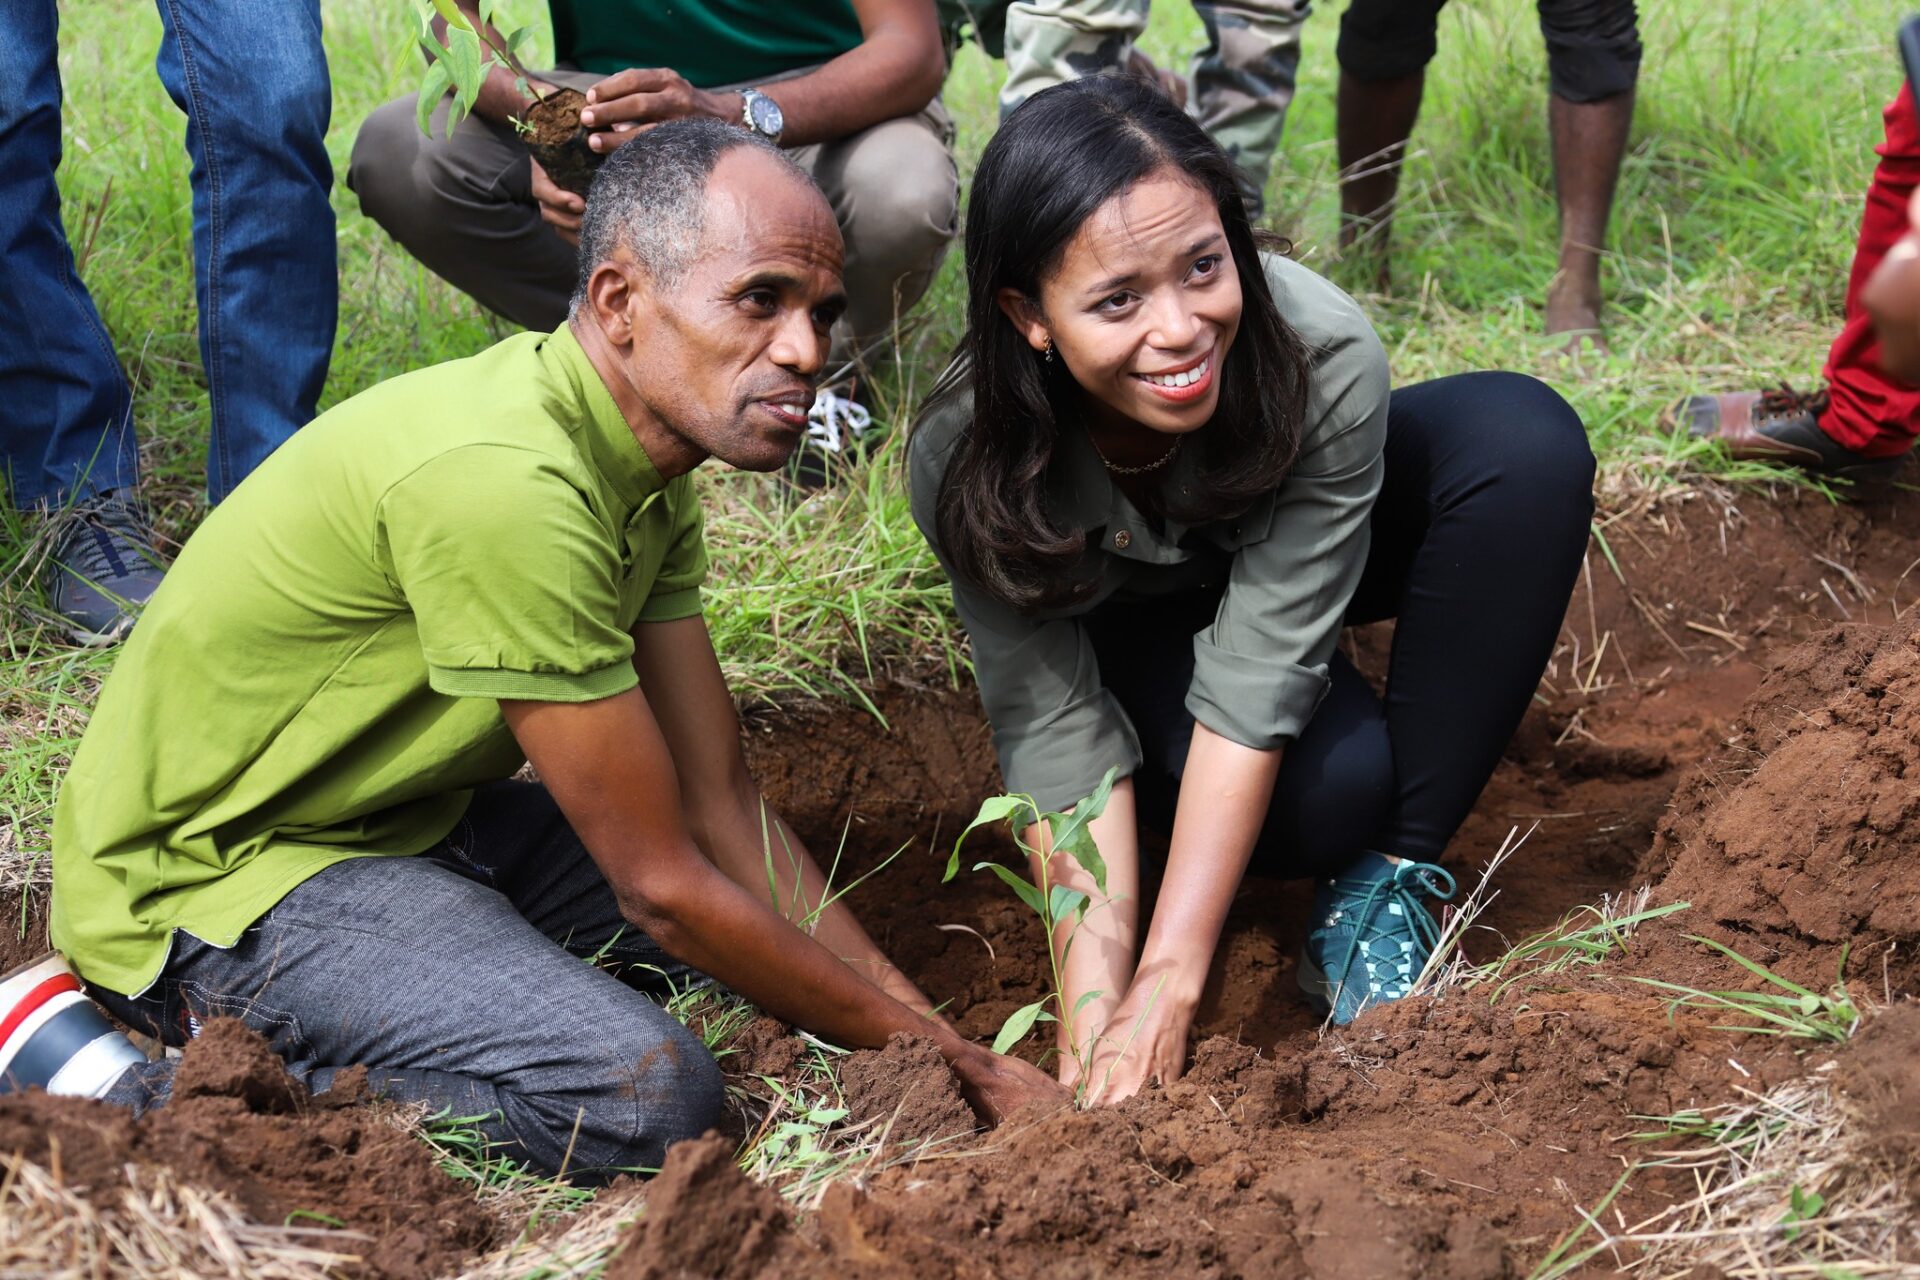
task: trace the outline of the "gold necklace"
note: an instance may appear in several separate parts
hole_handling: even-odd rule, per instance
[[[1167,452],[1155,461],[1140,466],[1121,466],[1110,461],[1101,450],[1089,430],[1087,437],[1097,456],[1108,471],[1117,475],[1138,475],[1155,471],[1169,464],[1179,451],[1184,440],[1185,436],[1176,436]]]

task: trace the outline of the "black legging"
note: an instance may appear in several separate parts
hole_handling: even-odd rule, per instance
[[[1591,517],[1594,461],[1579,417],[1557,393],[1529,376],[1497,372],[1457,375],[1391,392],[1383,489],[1371,515],[1371,545],[1363,576],[1346,616],[1350,625],[1397,618],[1384,704],[1342,654],[1332,657],[1330,691],[1297,741],[1285,748],[1272,803],[1255,850],[1257,871],[1286,878],[1328,874],[1369,848],[1422,861],[1436,860],[1473,806],[1525,711],[1549,656],[1585,552]],[[1149,601],[1105,604],[1085,617],[1104,682],[1130,715],[1145,757],[1134,780],[1142,821],[1169,831],[1194,723],[1184,704],[1194,665],[1193,636],[1213,620],[1219,595],[1203,592]]]

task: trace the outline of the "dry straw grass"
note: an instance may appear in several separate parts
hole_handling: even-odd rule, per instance
[[[181,1182],[163,1168],[126,1165],[119,1186],[75,1186],[56,1168],[51,1170],[17,1157],[0,1156],[0,1275],[22,1280],[207,1277],[211,1280],[322,1280],[356,1259],[339,1248],[363,1237],[323,1227],[292,1224],[276,1227],[250,1222],[226,1197]]]
[[[1616,1210],[1582,1211],[1583,1225],[1565,1239],[1535,1277],[1556,1277],[1605,1262],[1641,1280],[1680,1280],[1684,1277],[1717,1276],[1732,1280],[1772,1280],[1777,1277],[1920,1277],[1920,1226],[1904,1190],[1919,1173],[1868,1147],[1869,1123],[1846,1107],[1822,1071],[1762,1093],[1743,1091],[1742,1099],[1687,1118],[1683,1127],[1706,1136],[1705,1144],[1662,1151],[1637,1163],[1629,1173],[1652,1165],[1692,1172],[1695,1195],[1632,1225]]]

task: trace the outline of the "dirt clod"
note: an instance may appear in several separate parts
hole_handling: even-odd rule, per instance
[[[343,1236],[333,1249],[362,1259],[345,1274],[377,1280],[404,1280],[447,1273],[491,1241],[495,1226],[465,1186],[444,1174],[426,1147],[375,1108],[313,1106],[260,1038],[236,1020],[211,1020],[187,1047],[177,1072],[174,1099],[137,1119],[112,1104],[34,1093],[0,1098],[0,1150],[59,1170],[70,1185],[99,1187],[105,1195],[121,1183],[124,1165],[163,1165],[184,1181],[227,1195],[256,1221],[278,1224],[297,1214],[304,1226],[336,1223],[370,1240]]]
[[[872,1124],[887,1131],[891,1143],[928,1143],[973,1132],[978,1123],[960,1092],[954,1074],[931,1039],[895,1033],[883,1050],[854,1053],[840,1065],[840,1081],[851,1124]]]
[[[806,1250],[793,1236],[787,1209],[773,1192],[749,1180],[733,1162],[732,1143],[711,1132],[699,1140],[680,1143],[669,1149],[661,1171],[647,1190],[646,1210],[605,1272],[606,1280],[754,1280],[762,1276],[793,1274],[793,1258]]]

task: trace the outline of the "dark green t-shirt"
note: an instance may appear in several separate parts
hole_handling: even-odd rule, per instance
[[[590,72],[611,73],[633,67],[670,67],[697,87],[750,83],[829,61],[861,44],[864,37],[849,0],[655,0],[550,0],[557,61]]]

